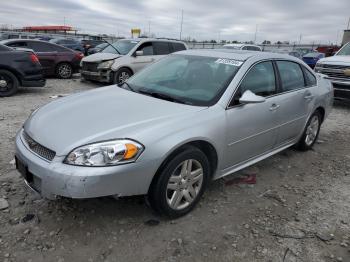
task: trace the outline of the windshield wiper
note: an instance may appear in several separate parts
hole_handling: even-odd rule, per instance
[[[118,54],[121,54],[115,46],[114,46],[110,43],[104,39],[102,37],[102,40],[110,46],[117,51]]]
[[[157,98],[165,100],[172,102],[174,102],[184,104],[191,104],[187,102],[180,99],[166,94],[153,91],[143,90],[142,89],[138,91],[139,93],[151,96]]]

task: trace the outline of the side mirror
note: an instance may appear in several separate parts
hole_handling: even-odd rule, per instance
[[[143,56],[143,51],[136,51],[136,56]]]
[[[265,102],[266,100],[264,97],[260,96],[259,96],[255,94],[249,90],[248,90],[246,91],[245,91],[239,100],[240,103],[243,104],[260,103]]]

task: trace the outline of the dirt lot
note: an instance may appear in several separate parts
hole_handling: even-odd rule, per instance
[[[239,173],[243,174],[256,174],[257,181],[256,185],[234,185],[230,182],[234,176],[211,183],[199,206],[191,214],[176,220],[169,220],[155,216],[147,205],[142,197],[138,197],[116,200],[109,198],[86,200],[61,199],[56,201],[49,201],[38,198],[26,187],[12,163],[14,152],[14,139],[16,132],[33,109],[52,100],[51,95],[74,93],[93,88],[98,85],[87,83],[81,83],[78,79],[68,80],[49,79],[46,88],[32,88],[23,90],[13,97],[0,99],[0,207],[8,202],[9,206],[0,211],[0,261],[61,261],[198,261],[274,261],[286,262],[299,261],[350,261],[350,106],[337,104],[323,126],[319,139],[313,150],[303,153],[290,149]]]

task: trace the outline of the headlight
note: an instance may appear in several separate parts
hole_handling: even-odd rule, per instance
[[[96,143],[83,146],[79,147],[75,149],[65,158],[64,163],[73,165],[84,166],[110,166],[128,163],[133,162],[140,156],[144,149],[143,145],[131,140],[124,139],[122,140],[116,140]]]
[[[112,64],[113,66],[114,60],[109,60],[104,62],[103,62],[98,65],[98,69],[107,69],[111,68]]]

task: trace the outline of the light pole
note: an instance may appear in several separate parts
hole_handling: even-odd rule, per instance
[[[181,13],[181,17],[180,32],[180,41],[182,39],[182,35],[183,21],[183,15],[184,11],[182,8]]]

